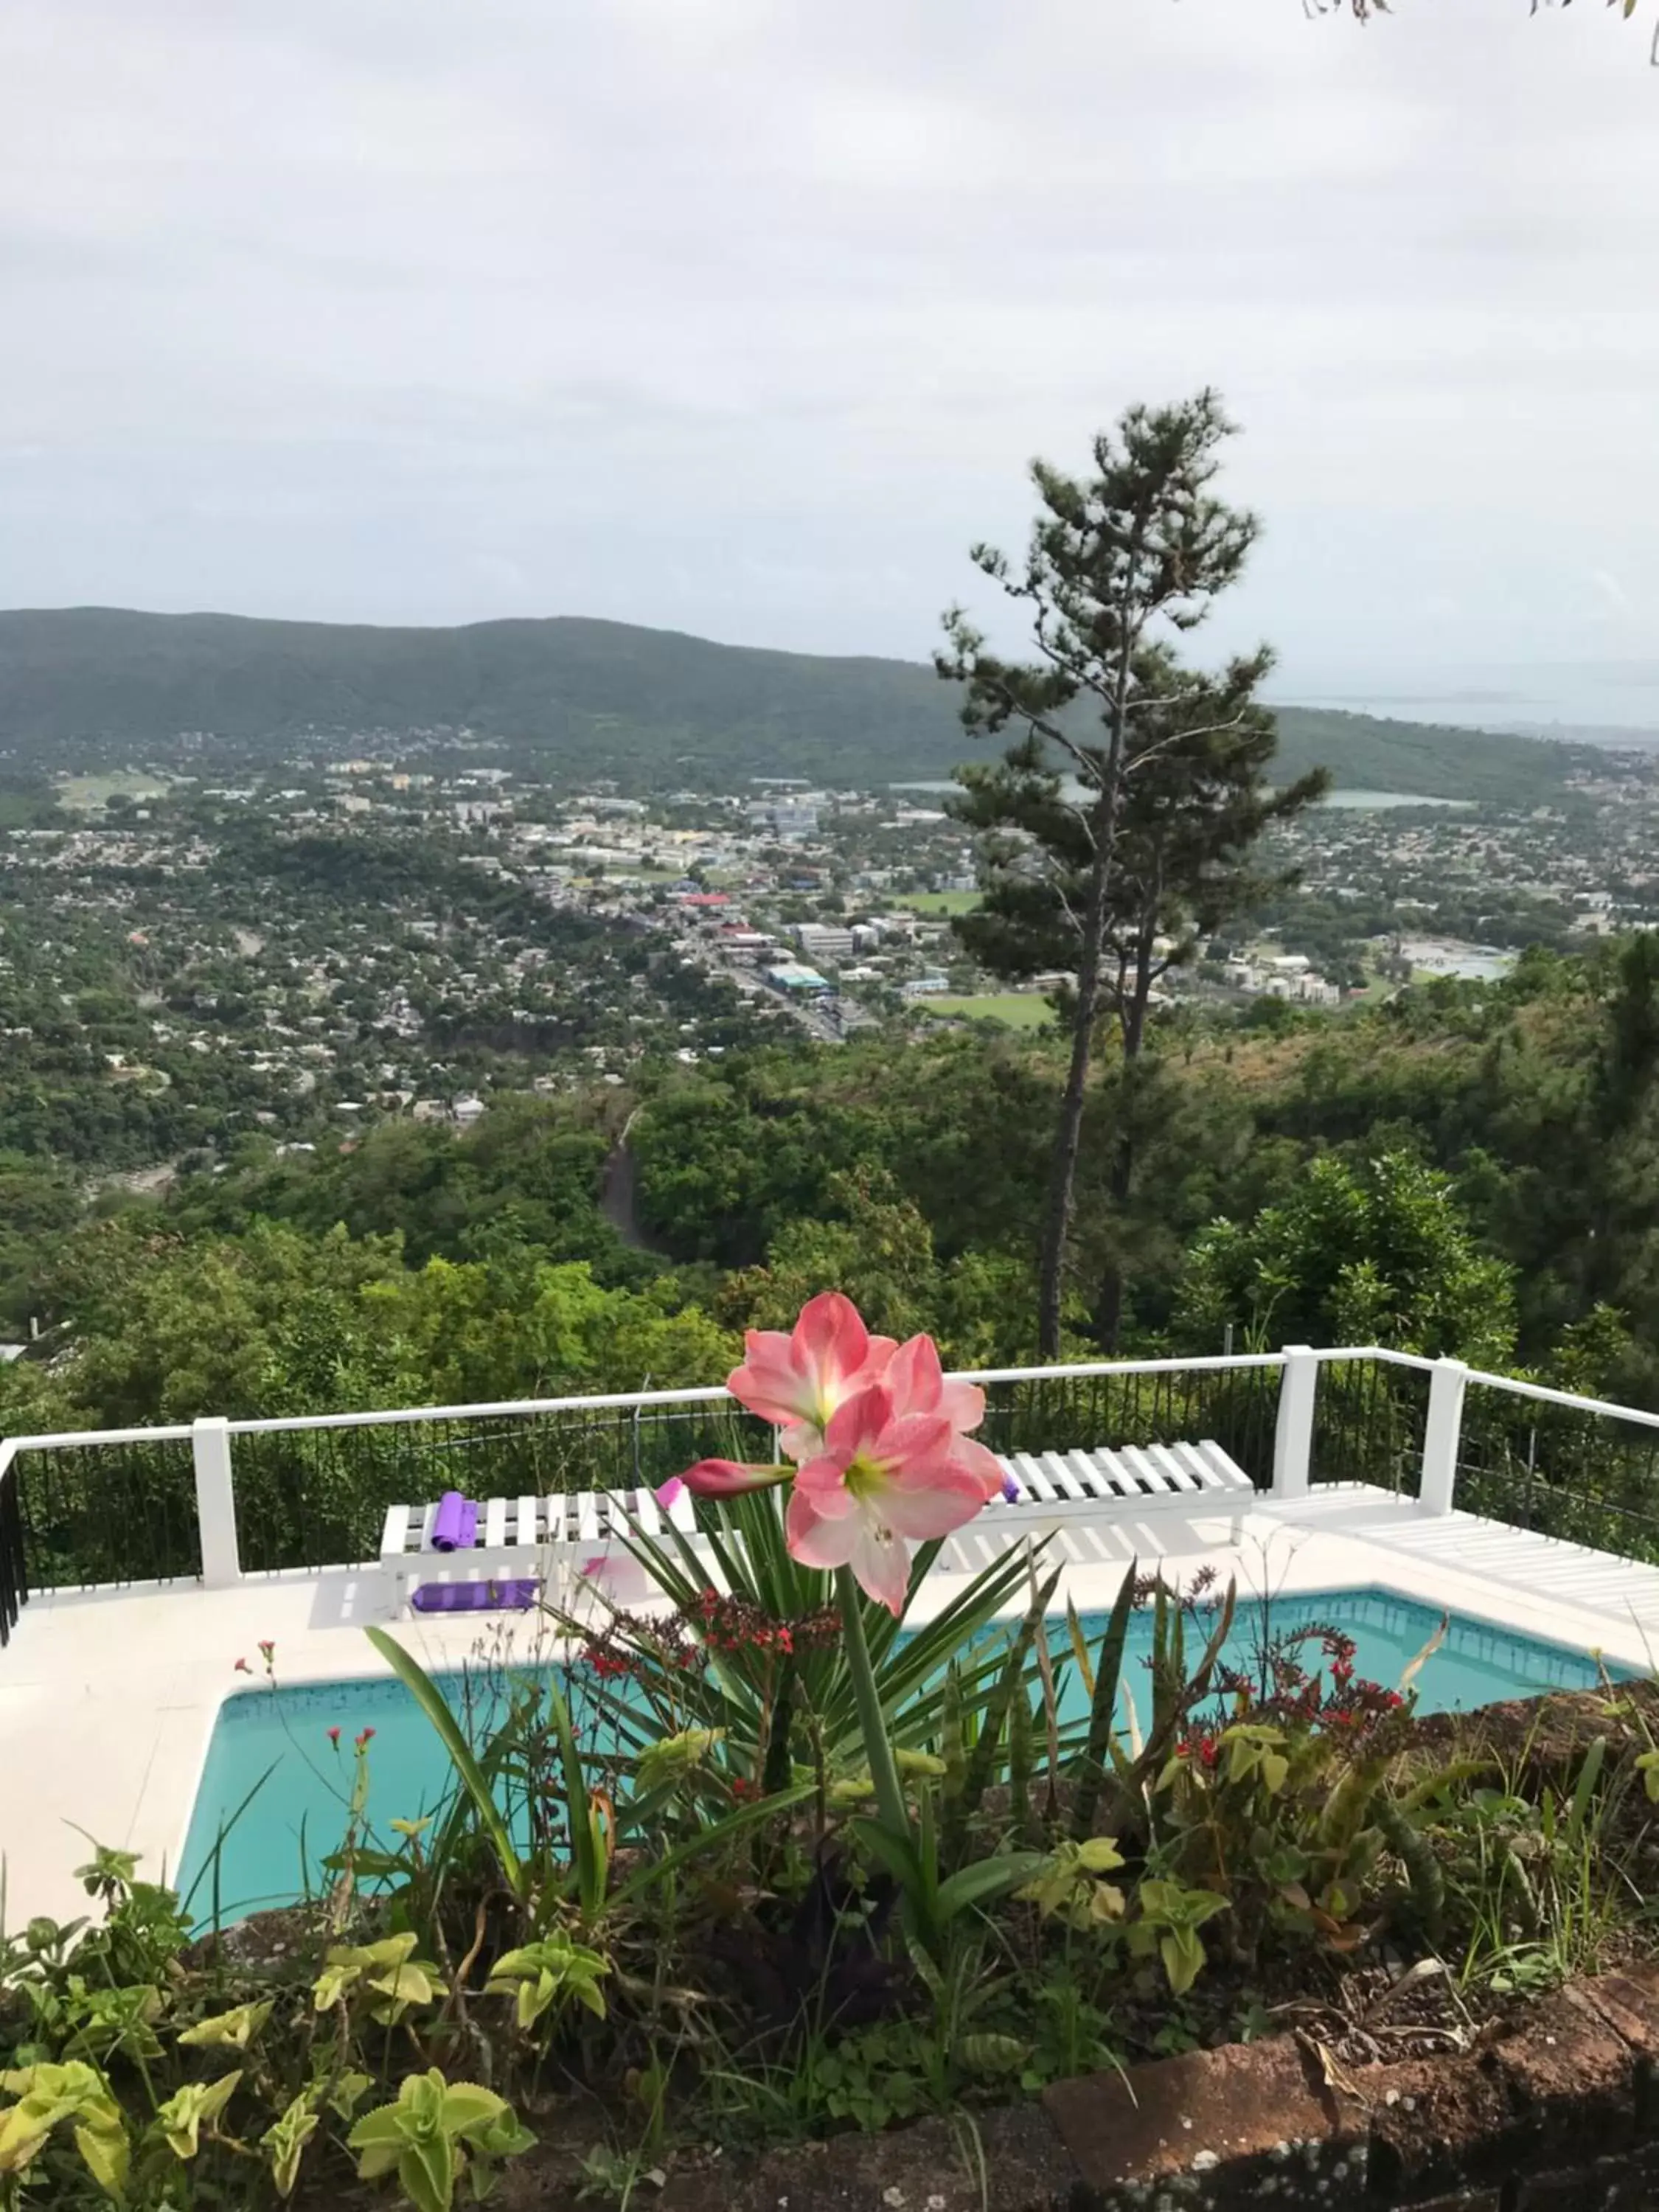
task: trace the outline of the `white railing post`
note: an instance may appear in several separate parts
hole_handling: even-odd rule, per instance
[[[1456,1475],[1462,1412],[1469,1371],[1465,1363],[1444,1357],[1436,1362],[1431,1376],[1425,1425],[1419,1499],[1425,1510],[1436,1515],[1449,1514],[1452,1510]]]
[[[1285,1346],[1274,1446],[1273,1496],[1277,1498],[1303,1497],[1309,1490],[1320,1361],[1313,1348],[1304,1346]]]
[[[210,1589],[234,1588],[241,1578],[228,1420],[222,1417],[204,1417],[194,1421],[191,1433],[204,1588]]]

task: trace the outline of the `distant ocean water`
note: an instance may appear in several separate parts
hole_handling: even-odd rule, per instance
[[[1326,708],[1382,718],[1589,742],[1659,744],[1659,663],[1631,662],[1567,666],[1476,670],[1412,685],[1352,678],[1296,684],[1271,703]]]

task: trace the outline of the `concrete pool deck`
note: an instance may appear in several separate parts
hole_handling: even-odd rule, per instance
[[[546,1652],[550,1630],[544,1616],[416,1616],[392,1624],[377,1565],[249,1578],[233,1589],[207,1590],[186,1584],[40,1594],[31,1600],[0,1662],[0,1844],[7,1927],[38,1914],[68,1919],[88,1909],[72,1869],[90,1854],[88,1839],[137,1852],[150,1879],[177,1865],[220,1702],[250,1681],[234,1668],[239,1656],[261,1678],[260,1640],[274,1642],[278,1679],[290,1684],[385,1674],[362,1632],[367,1625],[392,1626],[427,1667],[459,1666],[482,1649],[507,1658]],[[1237,1578],[1241,1596],[1372,1587],[1508,1632],[1605,1656],[1611,1664],[1645,1671],[1659,1662],[1659,1570],[1457,1511],[1437,1515],[1369,1486],[1337,1484],[1287,1501],[1262,1497],[1246,1515],[1241,1545],[1230,1545],[1225,1517],[1163,1514],[1138,1527],[1127,1516],[1103,1528],[1071,1525],[1048,1554],[1067,1563],[1060,1593],[1085,1613],[1109,1607],[1131,1555],[1183,1582],[1205,1565]],[[962,1585],[956,1577],[936,1576],[923,1589],[912,1618],[927,1620]]]

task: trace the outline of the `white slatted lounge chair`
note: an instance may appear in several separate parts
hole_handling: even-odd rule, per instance
[[[387,1510],[380,1545],[380,1560],[393,1616],[404,1613],[416,1589],[432,1584],[452,1585],[538,1579],[546,1597],[556,1597],[564,1556],[564,1497],[493,1498],[478,1503],[478,1540],[471,1547],[441,1553],[429,1547],[437,1504],[416,1506],[394,1504]]]
[[[986,1565],[1011,1537],[1084,1529],[1134,1528],[1150,1518],[1176,1512],[1189,1516],[1226,1515],[1234,1544],[1241,1540],[1243,1518],[1256,1495],[1251,1479],[1216,1442],[1206,1441],[1003,1455],[999,1462],[1011,1479],[1015,1495],[994,1499],[963,1534],[948,1541],[940,1565],[958,1570]]]
[[[660,1506],[648,1488],[638,1487],[533,1499],[487,1501],[480,1506],[481,1544],[473,1550],[441,1554],[423,1549],[435,1507],[390,1509],[380,1555],[402,1607],[418,1583],[540,1574],[548,1601],[570,1605],[588,1577],[624,1605],[653,1594],[651,1579],[625,1543],[627,1520],[630,1515],[647,1535],[665,1539],[670,1526],[694,1541],[711,1583],[723,1582],[707,1546],[697,1540],[694,1499],[684,1490],[669,1510]],[[948,1541],[939,1561],[946,1570],[983,1566],[1012,1539],[1066,1529],[1134,1528],[1155,1515],[1226,1515],[1235,1544],[1256,1492],[1249,1478],[1218,1443],[1207,1441],[1006,1455],[1000,1460],[1017,1494],[992,1500],[963,1534]]]
[[[471,1548],[442,1553],[428,1548],[436,1506],[392,1505],[386,1516],[380,1556],[393,1615],[401,1615],[420,1586],[537,1578],[548,1603],[569,1606],[579,1594],[584,1576],[592,1577],[621,1603],[652,1595],[651,1581],[625,1545],[627,1516],[631,1516],[646,1534],[664,1540],[671,1528],[696,1539],[695,1500],[684,1491],[671,1509],[659,1507],[651,1490],[643,1487],[520,1498],[493,1498],[478,1503],[478,1542]]]

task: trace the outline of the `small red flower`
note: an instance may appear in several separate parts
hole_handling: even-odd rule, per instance
[[[260,1640],[257,1647],[263,1658],[268,1662],[274,1655],[275,1646],[274,1640]]]
[[[330,1727],[327,1730],[327,1734],[331,1744],[337,1747],[339,1743],[342,1731],[338,1725]]]
[[[355,1740],[355,1747],[359,1753],[362,1753],[376,1732],[373,1727],[366,1727]]]
[[[238,1657],[234,1662],[234,1671],[243,1673],[251,1674],[252,1670],[249,1663],[245,1657]]]

